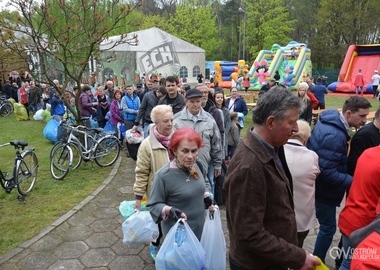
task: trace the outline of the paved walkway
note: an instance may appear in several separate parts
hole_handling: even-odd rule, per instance
[[[117,162],[110,175],[97,190],[67,213],[31,239],[25,242],[19,247],[0,257],[0,269],[4,270],[17,269],[27,270],[31,269],[36,270],[53,270],[108,269],[117,270],[121,269],[134,270],[143,270],[156,269],[148,253],[148,247],[144,245],[138,245],[131,247],[126,247],[122,242],[121,224],[123,220],[117,208],[122,200],[134,200],[132,185],[133,187],[135,162],[124,154]],[[305,243],[306,248],[312,251],[315,238],[315,232],[311,232]],[[227,247],[229,246],[228,235],[226,224],[225,211],[221,210],[222,222],[226,237]],[[327,262],[330,267],[334,265],[332,259],[328,258]]]

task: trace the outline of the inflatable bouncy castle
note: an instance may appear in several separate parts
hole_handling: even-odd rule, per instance
[[[245,61],[246,60],[239,60],[238,62],[228,61],[215,61],[214,66],[214,80],[219,83],[217,85],[223,88],[231,88],[232,86],[236,86],[236,84],[244,75],[246,71],[247,73],[249,68],[248,66]]]
[[[299,43],[295,41],[291,41],[287,45],[283,47],[275,43],[270,50],[261,50],[255,60],[248,74],[251,79],[250,82],[251,86],[250,89],[259,90],[263,84],[267,83],[270,79],[275,77],[276,71],[280,78],[276,82],[292,87],[296,87],[306,77],[312,75],[311,52],[304,43]]]
[[[372,44],[370,45],[350,45],[347,51],[345,58],[341,67],[337,82],[331,83],[328,87],[329,90],[336,92],[355,93],[355,87],[354,83],[356,75],[360,68],[362,72],[365,85],[364,86],[365,93],[373,93],[372,88],[372,78],[374,71],[380,69],[380,44]]]

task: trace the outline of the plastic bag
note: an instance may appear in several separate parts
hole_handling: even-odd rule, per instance
[[[127,245],[132,244],[145,243],[152,242],[156,241],[159,235],[159,231],[158,226],[153,220],[150,214],[150,212],[146,211],[137,211],[136,213],[132,214],[129,218],[124,221],[122,225],[123,239],[123,243]]]
[[[33,117],[34,119],[34,120],[38,121],[42,121],[44,118],[45,117],[41,114],[45,111],[42,109],[39,110],[35,113]]]
[[[111,125],[110,121],[107,121],[105,127],[104,125],[103,131],[106,133],[114,133],[115,131],[115,126]]]
[[[135,213],[135,211],[134,207],[135,201],[122,201],[119,206],[119,210],[123,218],[126,219],[130,217],[131,215]],[[142,203],[141,204],[140,211],[148,211],[146,204]]]
[[[42,112],[43,119],[46,123],[47,122],[51,119],[51,114],[49,110],[47,109]]]
[[[213,270],[226,269],[226,243],[222,227],[221,219],[220,214],[218,207],[214,207],[216,208],[213,214],[214,215],[210,215],[208,210],[205,210],[206,216],[201,239],[201,243],[206,253],[207,259],[207,270]]]
[[[169,231],[156,257],[155,263],[156,269],[165,270],[199,269],[200,270],[206,269],[206,254],[201,244],[187,223],[187,222],[180,218],[173,227]]]
[[[125,132],[125,139],[127,143],[132,144],[138,144],[142,142],[144,138],[143,131],[143,130],[139,125],[134,133],[131,128]]]
[[[57,142],[58,138],[57,140],[59,122],[54,119],[50,119],[46,125],[43,131],[43,136],[47,139],[52,142]]]
[[[90,117],[91,127],[94,128],[99,128],[99,125],[97,121],[91,116]]]
[[[28,113],[25,107],[20,103],[15,103],[13,104],[14,108],[14,111],[16,116],[16,120],[19,121],[24,121],[28,120]]]

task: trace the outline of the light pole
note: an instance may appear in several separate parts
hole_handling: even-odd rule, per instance
[[[246,35],[246,14],[245,10],[241,7],[239,7],[238,11],[241,13],[243,13],[243,35],[242,44],[243,42],[242,47],[242,60],[245,60],[245,51]],[[239,47],[240,49],[240,45],[239,43]],[[240,58],[240,54],[239,52],[239,56]]]

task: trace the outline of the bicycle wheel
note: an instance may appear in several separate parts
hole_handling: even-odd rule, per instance
[[[82,161],[82,153],[79,146],[75,143],[72,142],[69,144],[72,151],[72,160],[71,169],[73,170],[79,167]]]
[[[117,159],[119,157],[120,151],[120,146],[119,141],[116,137],[112,136],[106,136],[101,139],[95,149],[95,161],[99,166],[104,167],[112,165]]]
[[[62,180],[68,173],[70,169],[70,161],[72,161],[72,152],[70,148],[67,144],[59,143],[58,142],[53,148],[50,155],[50,171],[53,178],[57,180]]]
[[[21,154],[22,160],[18,163],[18,167],[16,171],[16,177],[17,189],[19,194],[25,196],[32,190],[35,184],[37,178],[38,168],[38,160],[36,155],[34,152],[30,150],[25,152]]]
[[[0,116],[5,117],[3,116],[7,116],[11,114],[13,110],[13,107],[11,103],[5,103],[0,106]]]

